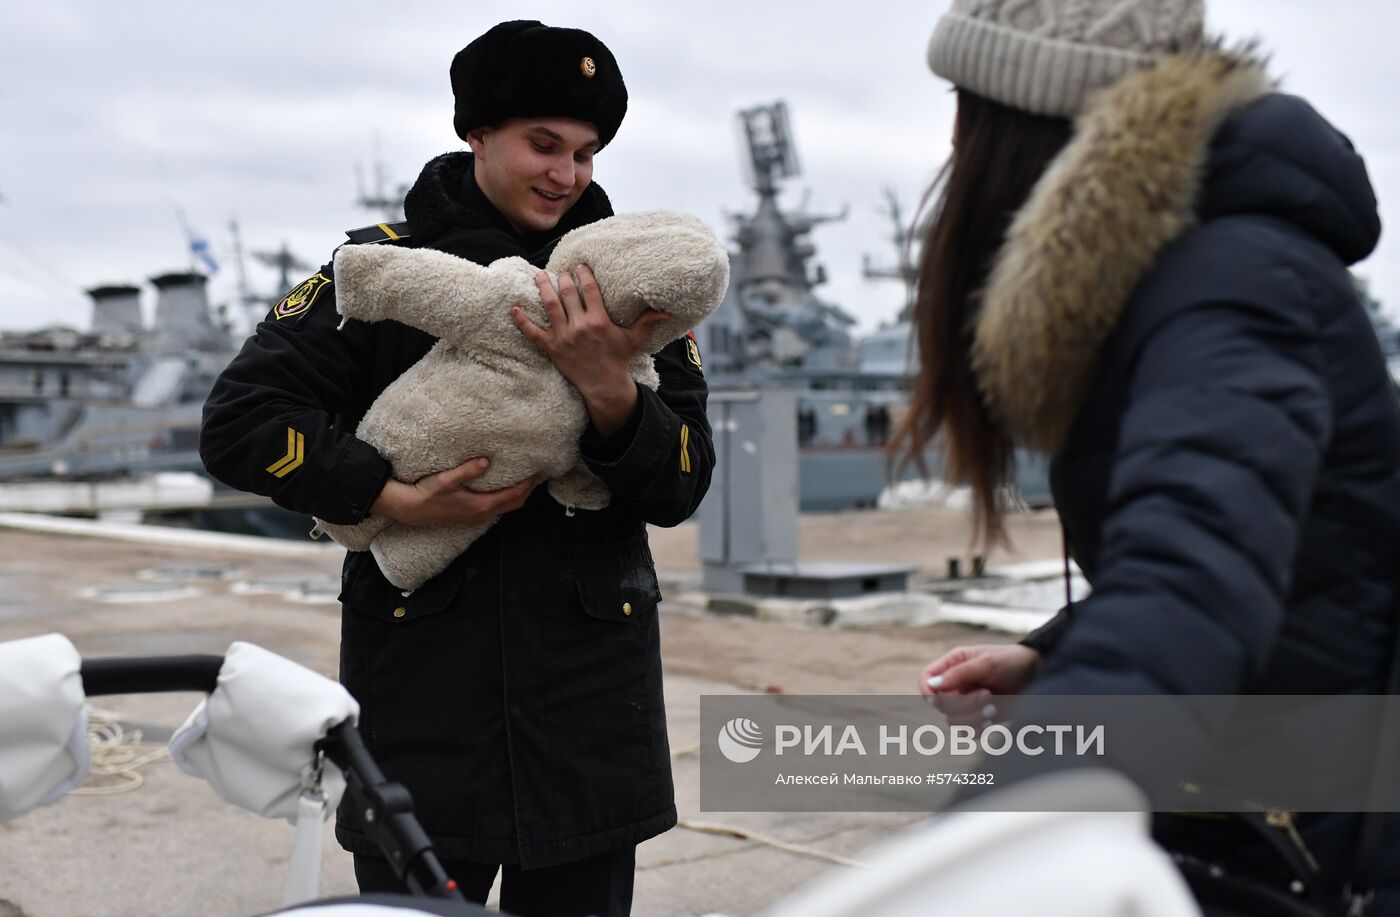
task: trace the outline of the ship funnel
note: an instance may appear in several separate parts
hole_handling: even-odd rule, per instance
[[[138,338],[143,329],[140,305],[140,288],[130,285],[106,285],[92,288],[86,291],[93,302],[91,326],[92,332],[100,336],[122,337],[127,336]]]
[[[153,353],[158,356],[171,356],[185,354],[191,351],[218,349],[221,345],[220,335],[211,318],[206,290],[206,276],[193,272],[165,274],[151,278],[151,283],[157,287],[158,295],[154,328]]]

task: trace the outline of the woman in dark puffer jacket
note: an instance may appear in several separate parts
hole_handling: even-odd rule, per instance
[[[1385,694],[1394,653],[1400,561],[1400,402],[1348,268],[1375,248],[1381,225],[1363,162],[1345,138],[1302,99],[1277,93],[1259,61],[1203,41],[1201,0],[956,0],[933,34],[928,60],[959,92],[955,147],[923,248],[916,321],[924,368],[898,446],[914,456],[937,434],[947,447],[950,478],[971,484],[980,535],[996,541],[1014,448],[1025,446],[1052,456],[1051,484],[1068,546],[1094,591],[1017,646],[962,647],[928,666],[920,688],[946,704],[976,694]],[[1323,815],[1301,820],[1302,835],[1336,901],[1356,877],[1358,818]],[[1400,820],[1387,815],[1366,914],[1400,914]],[[1212,828],[1180,830],[1159,817],[1157,835],[1188,846]]]

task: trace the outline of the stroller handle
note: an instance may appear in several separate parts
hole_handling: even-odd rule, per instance
[[[412,894],[464,901],[456,884],[444,871],[425,832],[413,814],[411,798],[405,788],[384,778],[353,725],[347,721],[330,729],[318,748],[346,774],[348,803],[358,810],[363,819],[368,811],[366,830]],[[95,658],[82,660],[80,671],[86,696],[194,691],[208,694],[214,692],[224,657],[211,654],[161,657]]]
[[[86,696],[194,691],[211,694],[217,685],[217,677],[224,660],[223,656],[205,655],[186,656],[83,659],[80,671]]]

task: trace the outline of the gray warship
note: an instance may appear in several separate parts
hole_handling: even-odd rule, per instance
[[[157,294],[154,322],[143,324],[139,286],[125,284],[98,286],[87,291],[92,303],[91,326],[85,332],[63,327],[0,334],[0,480],[7,483],[149,481],[168,471],[206,475],[196,449],[203,403],[217,376],[236,353],[237,341],[225,317],[209,307],[206,276],[193,270],[165,273],[149,279]],[[211,482],[207,495],[184,488],[191,502],[161,506],[170,520],[209,529],[269,535],[304,535],[311,523],[302,516],[282,511],[263,498],[236,493]]]
[[[916,371],[910,324],[915,276],[910,240],[912,229],[901,218],[897,197],[887,191],[885,212],[892,221],[896,266],[879,269],[863,258],[864,277],[898,279],[905,288],[904,306],[894,322],[872,333],[857,337],[853,330],[857,322],[846,310],[824,300],[816,290],[827,279],[809,235],[818,225],[845,217],[783,210],[778,201],[782,182],[801,174],[786,106],[782,101],[739,111],[737,123],[748,153],[747,173],[758,204],[750,214],[732,214],[734,248],[731,253],[731,284],[725,301],[698,331],[708,380],[714,390],[785,387],[797,391],[799,504],[802,511],[829,511],[872,506],[893,481],[887,443],[907,409],[909,389]],[[1035,505],[1050,501],[1045,463],[1030,454],[1019,454],[1017,476],[1023,499]],[[895,482],[915,479],[921,470],[912,465],[894,469]],[[936,449],[925,454],[925,467],[936,477],[941,464]]]
[[[863,339],[852,333],[857,320],[839,306],[825,301],[816,290],[827,279],[809,234],[820,224],[842,219],[846,214],[812,214],[803,210],[784,212],[779,203],[781,183],[801,173],[784,102],[739,111],[738,126],[748,153],[747,174],[758,204],[751,213],[732,214],[731,286],[721,307],[697,330],[707,379],[714,390],[780,387],[796,389],[798,402],[799,500],[802,511],[831,510],[873,505],[887,482],[885,445],[907,402],[907,381],[910,375],[909,326],[905,320]]]
[[[199,464],[194,452],[203,400],[216,376],[233,356],[233,342],[228,330],[213,320],[205,292],[206,277],[195,272],[175,272],[150,278],[158,294],[154,324],[143,326],[139,286],[114,285],[91,288],[92,318],[90,330],[81,332],[62,327],[0,335],[0,479],[66,477],[82,479],[191,469]]]

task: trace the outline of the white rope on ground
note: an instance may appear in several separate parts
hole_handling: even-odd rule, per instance
[[[69,795],[102,796],[131,792],[141,787],[145,781],[138,769],[169,756],[169,749],[164,745],[142,749],[143,740],[141,730],[126,731],[118,721],[117,715],[110,712],[89,708],[87,732],[91,757],[91,768],[88,781],[82,786],[71,791]]]
[[[776,838],[751,832],[746,829],[716,823],[698,822],[687,819],[680,819],[677,826],[688,830],[751,841],[785,851],[797,855],[825,861],[845,866],[857,867],[865,865],[859,861],[854,860],[804,845],[789,843]]]
[[[862,866],[861,862],[803,845],[795,844],[771,837],[754,833],[746,829],[724,824],[692,821],[688,819],[678,819],[677,827],[698,832],[735,838],[773,847],[794,854],[847,866]],[[702,744],[697,743],[672,751],[672,759],[698,753]]]

